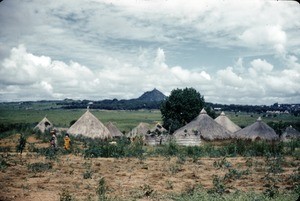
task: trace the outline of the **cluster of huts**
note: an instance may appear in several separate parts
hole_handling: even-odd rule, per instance
[[[211,118],[203,108],[199,115],[194,120],[177,130],[171,135],[169,135],[167,130],[158,123],[152,128],[149,123],[141,123],[126,134],[124,134],[111,122],[104,124],[88,110],[67,130],[68,134],[76,136],[81,135],[85,137],[93,138],[102,140],[118,138],[124,136],[128,138],[133,139],[140,137],[144,140],[145,144],[154,145],[164,144],[171,139],[175,140],[177,144],[187,146],[193,146],[200,145],[202,141],[214,141],[236,139],[241,139],[255,141],[259,140],[272,141],[280,140],[285,141],[292,139],[300,138],[300,132],[295,129],[291,126],[286,129],[279,139],[279,137],[274,130],[262,121],[260,117],[252,124],[242,129],[228,118],[223,111],[216,119]],[[45,117],[35,128],[43,132],[54,128],[52,123]]]

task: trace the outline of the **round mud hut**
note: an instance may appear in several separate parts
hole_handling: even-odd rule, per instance
[[[38,130],[42,132],[43,133],[47,131],[49,131],[53,128],[53,124],[45,117],[34,127],[34,130]]]
[[[290,125],[291,126],[287,127],[281,136],[281,140],[284,141],[289,141],[293,140],[300,139],[300,132],[298,131]]]
[[[241,130],[241,128],[233,122],[226,116],[224,112],[220,112],[222,113],[215,119],[215,121],[228,130],[233,133],[234,133],[239,130]]]
[[[155,126],[150,129],[150,133],[147,133],[145,136],[145,143],[148,145],[153,145],[151,146],[165,144],[168,139],[168,131],[159,123],[158,122]]]
[[[98,118],[96,118],[88,109],[67,131],[68,134],[71,134],[76,136],[79,135],[90,138],[98,138],[102,140],[108,139],[112,138],[112,134],[110,132]]]
[[[208,141],[219,140],[223,140],[230,139],[232,134],[232,133],[219,124],[210,117],[205,110],[206,109],[202,109],[199,115],[193,120],[189,123],[175,131],[173,135],[176,141],[179,145],[192,146],[199,145],[202,139]]]
[[[123,134],[113,123],[109,121],[109,122],[105,124],[106,128],[108,129],[111,134],[113,138],[120,138],[124,135]]]
[[[150,132],[150,124],[142,122],[141,122],[126,135],[127,137],[132,139],[139,136],[139,137],[143,137],[144,140],[145,135],[149,134]]]
[[[259,117],[256,122],[240,130],[235,133],[236,138],[241,139],[255,141],[262,140],[271,141],[275,141],[279,138],[275,131],[272,128],[262,121],[261,117]]]

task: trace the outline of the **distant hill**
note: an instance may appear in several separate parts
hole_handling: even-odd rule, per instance
[[[156,89],[151,90],[153,91],[148,91],[144,93],[138,98],[131,99],[127,100],[108,99],[96,101],[91,101],[94,103],[93,104],[89,106],[94,109],[120,110],[127,110],[148,109],[159,109],[161,105],[161,103],[166,97],[163,93]],[[59,103],[63,108],[67,109],[86,108],[90,101],[91,100],[73,101],[69,101],[69,99]]]
[[[165,99],[167,97],[164,94],[155,88],[151,91],[148,91],[143,94],[138,98],[137,99],[137,100],[142,101],[161,101]]]

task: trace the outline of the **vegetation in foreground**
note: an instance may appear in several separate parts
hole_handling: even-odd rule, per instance
[[[109,160],[114,159],[118,161],[137,161],[130,167],[139,170],[152,171],[144,174],[156,174],[149,162],[156,159],[162,160],[164,164],[163,170],[158,168],[162,165],[157,165],[157,171],[163,171],[162,175],[166,174],[165,188],[167,192],[161,193],[150,183],[145,183],[131,192],[130,199],[139,199],[143,198],[167,200],[220,200],[234,200],[238,199],[253,200],[296,200],[299,193],[300,163],[300,141],[282,142],[275,143],[259,142],[235,141],[220,144],[214,143],[207,143],[201,146],[189,147],[182,147],[171,141],[167,144],[155,147],[144,146],[141,139],[131,142],[125,138],[118,139],[116,144],[112,144],[108,141],[103,142],[81,137],[75,138],[71,136],[73,144],[71,151],[63,150],[63,136],[58,136],[59,149],[55,150],[48,147],[48,134],[36,133],[34,137],[38,139],[38,143],[33,143],[28,140],[24,149],[28,154],[21,160],[23,161],[31,155],[35,158],[45,158],[38,161],[24,163],[10,155],[18,147],[6,147],[1,145],[1,170],[3,174],[19,163],[24,167],[35,177],[39,177],[45,174],[54,174],[60,164],[70,163],[72,161],[60,162],[66,157],[75,156],[81,158],[82,162],[73,164],[71,170],[66,170],[70,175],[74,174],[76,165],[85,168],[80,172],[81,180],[93,181],[97,180],[99,189],[92,194],[91,199],[108,200],[128,200],[114,195],[109,182],[98,172],[104,164],[99,165],[91,161],[102,161],[105,157]],[[235,186],[240,182],[246,182],[259,175],[260,191],[256,191],[249,197],[251,189],[244,192]],[[199,175],[194,171],[188,173],[186,168],[192,166],[203,171],[207,170],[210,177],[210,186],[201,187],[201,180]],[[176,184],[171,178],[180,176],[184,179],[193,179],[192,184],[176,190]],[[74,191],[60,191],[60,200],[76,200],[78,196]],[[22,137],[28,138],[33,136],[31,131],[23,131]],[[236,165],[233,161],[242,157],[243,161]],[[209,166],[203,164],[208,158],[211,162]],[[47,147],[41,147],[39,143],[44,143]],[[285,172],[288,167],[290,169],[289,173]],[[151,182],[158,182],[158,179]],[[16,143],[21,142],[16,139]]]

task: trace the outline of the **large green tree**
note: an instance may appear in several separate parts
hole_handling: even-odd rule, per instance
[[[167,129],[172,133],[177,129],[183,126],[191,121],[198,115],[200,111],[205,105],[205,101],[203,96],[193,88],[186,88],[184,89],[176,89],[172,90],[170,96],[166,98],[163,102],[161,106],[161,111],[163,123],[163,126]]]

